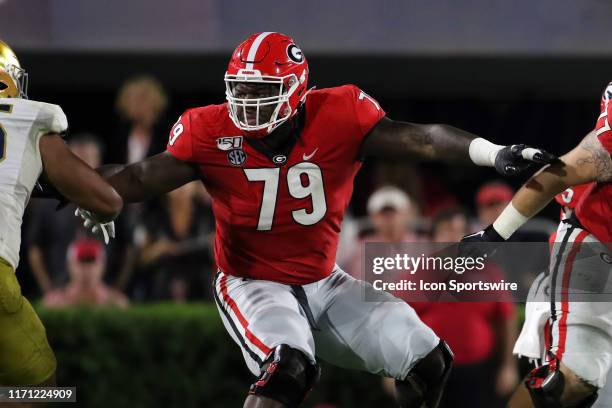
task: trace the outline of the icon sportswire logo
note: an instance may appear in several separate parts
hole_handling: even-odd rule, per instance
[[[310,160],[315,154],[318,150],[318,148],[314,148],[316,149],[310,154],[309,155],[303,154],[303,160]]]

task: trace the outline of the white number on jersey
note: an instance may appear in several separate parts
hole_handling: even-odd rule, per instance
[[[180,122],[181,118],[180,116],[178,120],[175,124],[172,129],[172,134],[169,141],[170,146],[173,146],[176,141],[181,134],[183,133],[184,127]]]
[[[563,201],[564,202],[568,204],[571,203],[574,193],[573,189],[570,187],[571,188],[567,188],[564,192],[561,193],[561,197]]]
[[[293,220],[302,225],[314,225],[324,217],[327,210],[321,168],[315,164],[310,162],[301,162],[289,168],[287,174],[288,189],[291,196],[297,199],[301,199],[311,196],[312,210],[309,214],[306,208],[292,211]],[[257,169],[244,169],[248,181],[264,181],[264,188],[257,229],[262,232],[271,230],[275,211],[280,173],[280,168],[261,168]],[[302,174],[309,180],[305,187],[302,183]]]
[[[244,169],[246,176],[249,181],[264,181],[264,187],[261,207],[259,217],[257,230],[267,231],[271,229],[275,209],[280,168],[261,168],[257,169]]]

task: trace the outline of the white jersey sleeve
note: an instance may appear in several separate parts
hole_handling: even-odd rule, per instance
[[[40,139],[43,135],[51,133],[64,133],[68,126],[66,117],[61,108],[57,105],[17,98],[0,99],[0,217],[3,221],[0,225],[0,257],[16,268],[19,261],[19,251],[21,236],[21,226],[24,210],[36,182],[42,171],[42,162],[39,146]]]
[[[68,128],[68,124],[66,116],[61,108],[57,105],[40,102],[36,102],[39,104],[39,109],[38,116],[35,121],[38,131],[43,134],[52,133],[64,134]]]

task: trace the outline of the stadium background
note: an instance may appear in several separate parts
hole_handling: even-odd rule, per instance
[[[145,74],[154,76],[165,86],[170,102],[164,117],[169,126],[185,108],[223,102],[223,73],[232,48],[250,33],[260,31],[282,31],[294,37],[309,60],[312,85],[322,88],[352,82],[376,98],[392,118],[410,121],[448,123],[500,143],[525,142],[561,155],[595,124],[600,92],[609,81],[612,51],[610,20],[612,5],[604,0],[491,2],[486,0],[403,1],[375,2],[365,0],[324,2],[211,0],[150,1],[0,0],[0,38],[11,44],[30,75],[30,98],[60,104],[68,116],[71,134],[91,132],[106,142],[106,151],[115,149],[117,118],[115,102],[119,88],[128,78]],[[188,395],[183,406],[234,406],[250,380],[236,347],[222,329],[216,315],[206,304],[189,306],[139,306],[125,312],[60,311],[42,312],[60,360],[60,383],[75,381],[89,394],[88,405],[111,392],[122,395],[112,406],[180,406],[181,394]],[[444,191],[472,210],[476,191],[485,181],[498,178],[492,170],[472,167],[457,168],[439,164],[421,164],[411,169],[423,177],[433,176]],[[342,406],[385,405],[364,391],[373,377],[330,371],[319,391],[321,401],[329,400]],[[374,188],[388,180],[380,180],[379,162],[367,163],[356,182],[351,211],[357,217],[366,216],[365,205]],[[18,273],[25,295],[36,298],[41,295],[28,266],[26,240]],[[157,387],[156,382],[173,385],[158,388],[172,397],[162,404],[143,397]],[[135,355],[140,344],[149,345],[132,363],[113,356]],[[554,221],[559,211],[550,205],[544,215]],[[128,337],[126,349],[117,351],[114,341]],[[508,180],[515,188],[522,180]],[[158,340],[167,329],[166,342]],[[120,383],[126,389],[112,391]]]

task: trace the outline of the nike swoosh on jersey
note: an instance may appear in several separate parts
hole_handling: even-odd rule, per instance
[[[303,154],[303,160],[310,160],[315,154],[318,150],[318,148],[317,148],[309,155]]]
[[[484,235],[485,231],[483,230],[480,231],[466,236],[465,238],[469,238],[478,236],[481,237]]]

